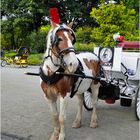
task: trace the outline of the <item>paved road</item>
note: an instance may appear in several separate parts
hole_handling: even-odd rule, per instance
[[[9,67],[1,68],[1,96],[2,100],[1,113],[2,137],[2,140],[48,140],[51,134],[52,130],[52,126],[50,114],[48,106],[46,102],[42,91],[40,85],[39,77],[34,76],[30,76],[24,75],[24,71],[38,72],[38,67],[20,68],[7,66]],[[106,104],[100,100],[97,107],[98,113],[98,124],[99,124],[98,128],[94,129],[88,128],[89,124],[91,112],[89,112],[84,109],[83,120],[82,127],[78,129],[73,129],[71,126],[75,116],[76,108],[76,98],[70,99],[69,104],[67,110],[66,133],[66,140],[139,140],[139,125],[138,121],[136,121],[134,113],[134,102],[132,106],[128,108],[124,107],[121,107],[118,102],[112,105]]]

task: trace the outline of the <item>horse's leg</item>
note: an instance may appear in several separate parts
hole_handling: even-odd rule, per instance
[[[91,118],[90,127],[92,128],[96,128],[97,126],[97,119],[96,106],[97,101],[98,97],[99,88],[100,84],[98,83],[99,84],[94,84],[94,81],[91,86],[92,94],[92,96],[93,100],[92,98],[93,102],[93,110]]]
[[[65,138],[65,129],[64,122],[65,116],[65,112],[67,104],[67,98],[69,97],[65,96],[65,97],[60,96],[60,111],[59,116],[60,130],[59,139],[57,140],[64,140]]]
[[[81,126],[82,113],[83,101],[83,94],[79,94],[77,95],[78,99],[78,103],[77,114],[72,126],[74,128],[80,128]]]
[[[59,117],[58,116],[57,105],[56,101],[48,100],[49,105],[50,107],[52,118],[53,119],[54,131],[50,139],[51,140],[58,140],[60,130]]]

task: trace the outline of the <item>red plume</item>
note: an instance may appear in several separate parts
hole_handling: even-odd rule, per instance
[[[58,10],[57,8],[50,8],[50,11],[49,9],[51,19],[54,23],[59,24],[60,23],[60,19],[59,15]]]

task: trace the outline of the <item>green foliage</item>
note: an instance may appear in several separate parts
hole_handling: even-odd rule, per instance
[[[136,13],[134,9],[127,9],[122,3],[120,4],[111,4],[105,5],[107,4],[102,3],[100,7],[97,9],[98,8],[93,8],[91,13],[91,17],[93,17],[99,25],[99,27],[97,27],[93,28],[91,37],[94,39],[97,45],[106,46],[114,46],[113,38],[112,38],[114,33],[118,32],[125,37],[126,40],[138,40],[138,31],[136,30],[135,19],[135,15]]]
[[[9,58],[15,56],[17,53],[13,51],[8,51],[10,52],[5,52],[5,56]]]
[[[24,42],[25,46],[31,47],[30,48],[31,52],[34,53],[41,53],[45,51],[46,45],[46,40],[47,32],[49,31],[50,27],[51,26],[41,26],[41,27],[38,32],[32,32],[26,39],[25,44]]]
[[[66,23],[67,21],[71,21],[73,18],[77,20],[75,21],[79,23],[76,23],[76,26],[79,27],[84,26],[82,25],[87,25],[94,26],[94,24],[91,24],[91,19],[89,15],[91,10],[94,5],[94,7],[98,5],[99,0],[94,1],[92,0],[61,0],[57,1],[48,1],[47,5],[50,5],[50,7],[57,7],[59,12],[60,18],[62,23]]]
[[[77,20],[73,27],[78,28],[76,34],[77,38],[77,42],[76,48],[81,50],[81,48],[85,49],[86,48],[92,48],[92,43],[90,42],[94,42],[98,45],[102,45],[105,46],[114,44],[112,38],[113,34],[117,32],[124,36],[126,40],[139,40],[138,31],[136,28],[138,29],[139,18],[138,13],[139,15],[139,4],[138,0],[123,0],[125,5],[121,4],[107,4],[109,5],[102,4],[99,8],[97,5],[99,4],[99,0],[94,1],[92,0],[76,0],[72,1],[68,0],[51,1],[43,0],[1,0],[1,18],[2,16],[1,25],[2,30],[0,35],[1,37],[1,45],[7,49],[17,49],[22,46],[26,46],[30,47],[33,53],[43,52],[45,48],[46,44],[46,36],[47,32],[50,27],[42,25],[48,25],[48,21],[45,20],[45,17],[49,17],[49,11],[50,7],[57,7],[58,9],[62,24],[68,22],[66,21],[70,21],[74,18],[78,19]],[[97,6],[97,9],[93,8]],[[91,17],[89,16],[91,11]],[[133,7],[135,10],[134,12]]]
[[[139,17],[139,0],[125,0],[125,4],[127,8],[131,9],[135,9],[136,13],[136,18],[135,16],[136,20],[136,26],[138,30],[139,28],[139,20],[140,22]]]
[[[138,13],[136,14],[139,14],[139,1],[137,0],[125,0],[126,7],[133,9],[136,9],[134,10]]]
[[[91,37],[92,31],[92,27],[86,26],[82,26],[84,27],[79,27],[76,31],[76,37],[77,41],[75,47],[76,51],[93,51],[93,47],[96,45],[93,43],[93,39]]]
[[[42,61],[44,60],[42,58],[43,54],[31,54],[30,56],[29,54],[28,61],[29,65],[39,65],[43,63]]]
[[[83,43],[87,43],[91,42],[91,38],[90,35],[91,37],[91,32],[92,28],[88,26],[82,26],[84,27],[79,27],[76,31],[76,33],[77,41]]]
[[[10,34],[7,33],[7,36],[3,34],[0,33],[1,45],[3,47],[5,47],[5,49],[9,50],[11,46],[10,38]]]
[[[44,17],[47,13],[45,9],[45,5],[40,1],[32,0],[22,0],[18,1],[10,0],[3,0],[1,1],[2,13],[2,17],[5,19],[2,19],[2,23],[1,24],[2,28],[3,40],[2,44],[7,47],[7,43],[6,45],[5,40],[9,42],[8,44],[8,48],[11,47],[11,49],[17,49],[23,45],[26,38],[30,32],[35,30],[37,32],[41,25],[47,24],[46,23],[45,19]],[[8,34],[8,38],[6,37]]]
[[[75,48],[75,49],[77,52],[84,51],[91,51],[92,53],[94,46],[95,48],[95,44],[92,42],[90,43],[76,43]]]
[[[30,54],[28,58],[28,64],[31,65],[41,65],[43,62],[43,57],[42,59],[43,55],[42,53],[38,54]],[[17,53],[10,50],[9,52],[5,52],[5,56],[9,58],[15,56]]]

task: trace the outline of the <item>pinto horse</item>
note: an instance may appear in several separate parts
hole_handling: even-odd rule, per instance
[[[51,137],[50,136],[50,140],[64,140],[65,138],[65,127],[64,129],[65,112],[67,103],[67,99],[74,96],[74,94],[78,96],[78,109],[77,114],[72,126],[74,128],[79,128],[81,125],[82,113],[83,99],[83,95],[82,93],[86,91],[87,91],[90,87],[92,91],[93,103],[93,112],[91,118],[90,127],[95,128],[97,127],[97,122],[96,105],[100,83],[91,79],[82,78],[78,77],[70,76],[58,75],[57,72],[61,72],[69,74],[72,74],[77,73],[83,75],[93,76],[97,76],[99,72],[100,67],[98,58],[93,53],[85,52],[77,54],[75,53],[74,48],[74,44],[76,40],[74,32],[71,28],[72,24],[66,25],[60,25],[52,23],[52,28],[49,32],[47,38],[47,47],[46,51],[44,55],[44,62],[42,67],[40,70],[41,83],[41,87],[43,91],[48,102],[53,120],[54,130]],[[60,98],[60,109],[59,114],[57,108],[57,103],[56,103],[58,98]]]

